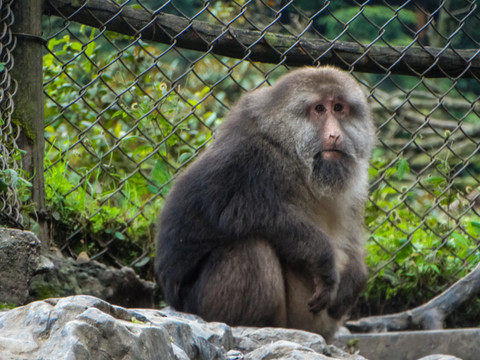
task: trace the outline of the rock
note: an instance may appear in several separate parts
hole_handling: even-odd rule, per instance
[[[250,352],[256,349],[262,348],[266,351],[272,351],[280,355],[292,352],[305,354],[309,353],[305,349],[313,350],[316,354],[320,354],[330,359],[333,357],[339,359],[363,360],[364,358],[358,355],[351,355],[333,346],[327,345],[323,337],[317,334],[299,330],[292,329],[272,328],[260,328],[236,327],[232,328],[233,334],[236,340],[236,348],[244,353]],[[282,344],[284,340],[301,346],[292,348],[289,344]],[[259,359],[262,352],[258,351],[256,353]],[[276,343],[275,347],[269,346]],[[319,358],[315,356],[313,359]],[[310,357],[305,358],[310,360]]]
[[[155,306],[155,295],[156,287],[154,283],[139,278],[132,269],[128,267],[116,268],[107,266],[99,262],[89,260],[87,255],[81,253],[76,260],[64,257],[58,252],[50,252],[44,256],[54,265],[47,271],[32,277],[29,289],[29,301],[53,297],[61,297],[75,295],[91,295],[102,299],[110,303],[121,306],[151,308]]]
[[[42,259],[40,254],[41,244],[32,232],[4,228],[0,228],[0,303],[4,303],[18,305],[24,304],[27,300],[29,293],[29,285],[32,277],[39,271],[48,266]]]
[[[453,355],[436,354],[434,355],[430,355],[417,360],[463,360]]]
[[[195,315],[180,313],[168,308],[162,310],[144,309],[133,310],[118,306],[133,307],[154,307],[155,284],[140,279],[129,267],[116,269],[89,259],[87,253],[79,255],[76,261],[54,252],[42,254],[41,244],[32,232],[0,228],[0,303],[19,305],[37,298],[82,294],[89,294],[95,296],[74,296],[33,302],[28,305],[0,313],[0,360],[66,359],[70,360],[97,359],[167,359],[185,360],[190,359],[217,359],[240,360],[267,359],[331,360],[336,359],[360,360],[365,358],[357,354],[351,355],[332,345],[327,345],[320,335],[294,329],[230,327],[222,323],[207,323]],[[349,334],[346,330],[338,333],[337,343],[353,351],[358,350],[374,359],[404,359],[406,351],[418,355],[408,357],[414,359],[435,351],[449,353],[453,352],[465,358],[476,358],[475,345],[479,334],[477,328],[453,331],[432,331],[379,334]],[[429,355],[418,360],[462,360],[452,355]]]
[[[77,260],[63,257],[59,252],[50,252],[42,251],[41,243],[32,232],[13,229],[0,228],[0,303],[19,305],[39,299],[84,294],[95,296],[117,305],[128,307],[154,307],[156,287],[154,283],[140,279],[130,267],[116,268],[110,267],[95,261],[89,261],[87,254],[80,254]]]
[[[337,347],[344,347],[349,349],[349,351],[358,351],[364,356],[370,359],[386,359],[393,360],[416,359],[428,360],[439,359],[443,360],[474,359],[479,358],[478,353],[478,340],[480,337],[480,329],[476,328],[464,329],[449,329],[402,331],[396,332],[338,335],[334,342]],[[448,355],[437,355],[439,354],[450,354]]]
[[[131,268],[127,267],[118,268],[110,267],[96,261],[91,261],[86,253],[81,253],[76,260],[64,257],[58,252],[48,252],[42,249],[40,242],[34,234],[28,231],[0,228],[0,303],[18,305],[45,298],[85,294],[95,296],[117,305],[128,307],[154,307],[156,300],[156,287],[153,282],[140,279]]]
[[[278,341],[271,344],[265,345],[253,351],[246,356],[245,355],[245,360],[256,360],[279,359],[284,359],[286,360],[291,359],[314,360],[331,360],[331,358],[318,353],[309,348],[300,345],[293,342],[282,340],[283,341]]]
[[[151,327],[143,316],[134,312],[112,306],[96,298],[85,296],[78,296],[37,302],[0,314],[0,351],[3,359],[108,359],[146,359],[153,358],[151,354],[162,354],[162,359],[176,359],[171,343],[170,337],[166,330],[161,327]]]
[[[242,360],[245,358],[243,353],[241,351],[235,350],[229,350],[226,355],[226,359],[229,360]]]
[[[195,316],[178,313],[170,309],[163,310],[143,309],[128,309],[113,305],[92,296],[74,296],[35,302],[0,314],[0,352],[2,360],[67,359],[72,360],[121,359],[125,360],[172,359],[180,360],[193,359],[228,359],[232,360],[249,359],[291,359],[308,360],[359,359],[337,350],[343,357],[330,357],[323,352],[331,352],[331,346],[326,346],[321,336],[301,331],[269,328],[262,329],[244,328],[233,329],[222,323],[208,323]]]
[[[329,352],[328,347],[322,336],[312,333],[299,330],[276,328],[258,328],[238,327],[233,329],[233,333],[236,339],[237,339],[236,348],[244,352],[249,352],[264,345],[271,344],[286,339],[292,342],[300,344],[305,347],[310,348],[319,353],[324,354]]]
[[[78,254],[78,255],[75,262],[78,266],[79,265],[90,262],[91,261],[87,253],[88,252],[83,251]]]

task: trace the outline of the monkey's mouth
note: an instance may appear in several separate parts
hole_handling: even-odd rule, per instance
[[[337,149],[325,149],[321,151],[320,154],[322,160],[330,160],[335,161],[339,160],[343,157],[347,155],[346,153],[341,150]]]

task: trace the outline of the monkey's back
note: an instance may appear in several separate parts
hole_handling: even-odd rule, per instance
[[[285,201],[295,194],[295,189],[290,188],[288,177],[294,176],[295,163],[285,167],[275,167],[279,157],[283,157],[282,164],[286,163],[285,155],[258,133],[240,127],[234,132],[224,132],[222,137],[215,139],[215,144],[197,159],[184,173],[179,176],[167,197],[159,219],[159,227],[156,241],[157,245],[155,269],[167,302],[176,309],[184,310],[184,300],[201,273],[202,267],[207,259],[223,253],[236,243],[253,236],[261,236],[267,232],[273,221],[277,209],[283,206]]]

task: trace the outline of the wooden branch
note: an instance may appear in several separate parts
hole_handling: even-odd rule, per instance
[[[464,137],[464,133],[470,136],[477,136],[480,132],[480,126],[476,126],[470,123],[462,122],[459,120],[448,120],[424,115],[419,112],[422,107],[431,110],[438,101],[438,99],[434,98],[430,100],[419,99],[417,96],[422,96],[426,98],[429,94],[416,93],[416,97],[411,97],[407,99],[400,97],[404,94],[398,94],[399,96],[395,96],[395,94],[388,94],[376,88],[375,93],[376,101],[372,103],[372,111],[382,113],[386,111],[390,114],[396,114],[398,121],[404,121],[407,128],[409,123],[415,126],[413,130],[427,122],[430,127],[441,131],[446,130],[455,130],[457,136]],[[470,103],[462,99],[445,98],[440,102],[452,110],[454,107],[458,110],[468,111],[470,108],[477,107],[475,103]],[[423,136],[428,133],[427,129],[422,131]]]
[[[286,64],[294,66],[322,64],[331,64],[346,69],[352,67],[355,71],[381,73],[389,71],[395,74],[421,75],[427,77],[454,77],[462,75],[464,77],[480,76],[480,56],[477,50],[458,50],[423,47],[398,47],[374,46],[367,48],[355,43],[336,41],[332,43],[319,39],[307,39],[273,33],[264,33],[254,30],[234,29],[164,13],[155,14],[151,11],[118,5],[104,0],[91,0],[86,2],[78,0],[48,0],[44,13],[56,15],[80,23],[132,36],[140,36],[144,39],[204,52],[209,51],[216,54],[241,59],[246,57],[251,60],[268,63],[278,63],[284,60]]]
[[[464,133],[469,134],[473,134],[480,129],[480,127],[475,127],[468,123],[463,123],[459,126],[459,121],[439,119],[431,117],[426,118],[425,116],[413,111],[405,111],[404,115],[404,119],[409,122],[420,125],[426,122],[432,127],[441,130],[450,130],[461,129]]]
[[[374,316],[348,322],[346,325],[352,332],[378,332],[397,331],[413,329],[423,329],[427,330],[442,329],[445,318],[456,309],[464,302],[480,293],[480,262],[470,273],[458,281],[445,291],[425,304],[411,310],[395,314],[382,316]]]

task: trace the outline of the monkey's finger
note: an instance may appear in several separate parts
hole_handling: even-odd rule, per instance
[[[309,309],[309,311],[315,314],[325,309],[326,309],[330,302],[330,297],[328,293],[329,292],[322,290],[324,291],[316,291],[308,303]]]

